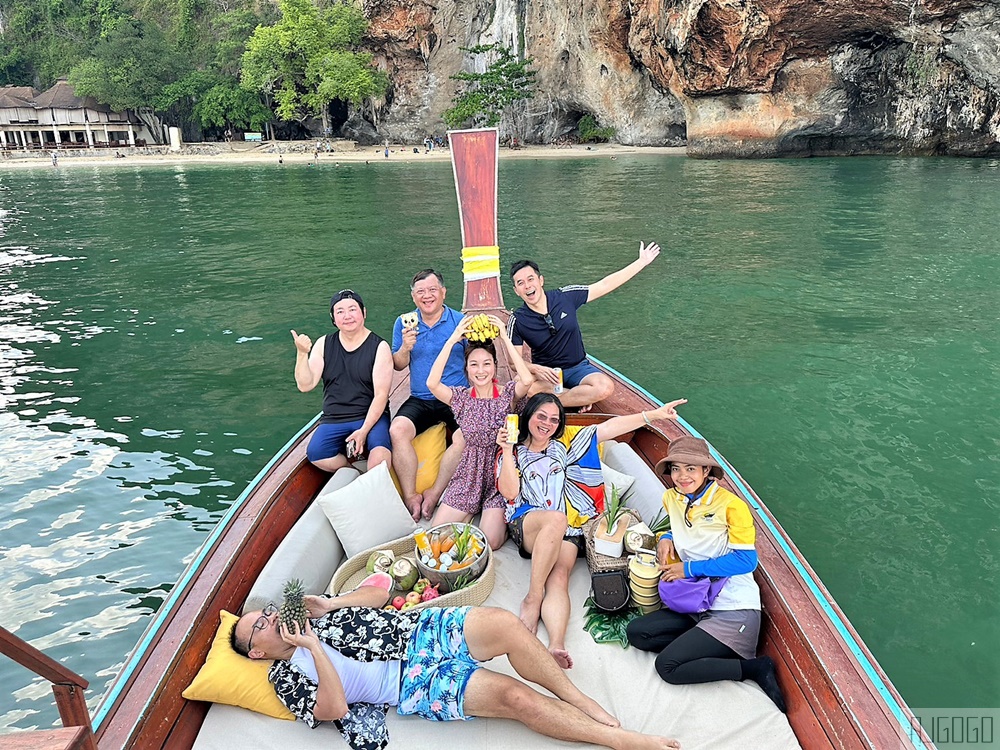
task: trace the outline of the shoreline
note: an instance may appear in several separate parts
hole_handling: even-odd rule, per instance
[[[233,148],[245,144],[189,144],[194,146],[211,145],[230,151],[216,154],[192,153],[185,154],[173,153],[162,154],[130,153],[124,158],[115,158],[113,150],[107,150],[97,154],[75,155],[80,152],[46,151],[34,151],[30,156],[16,155],[0,160],[0,168],[25,169],[53,169],[50,156],[55,152],[59,157],[57,169],[88,166],[172,165],[195,164],[233,165],[278,163],[279,153],[285,165],[356,163],[381,164],[450,161],[450,150],[436,149],[427,153],[421,148],[417,154],[413,152],[414,146],[389,144],[390,156],[384,157],[384,147],[361,147],[351,151],[321,152],[317,161],[312,151],[293,151],[281,152],[269,150],[286,144],[300,146],[309,141],[281,141],[248,148]],[[499,159],[617,158],[624,155],[686,156],[687,147],[628,146],[616,144],[575,144],[570,146],[544,146],[528,145],[516,150],[500,148]]]

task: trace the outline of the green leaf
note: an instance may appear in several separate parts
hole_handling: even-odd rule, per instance
[[[641,615],[637,609],[630,607],[619,613],[606,613],[597,608],[591,596],[584,602],[584,630],[590,634],[596,643],[616,643],[624,649],[629,647],[626,631],[628,623]]]

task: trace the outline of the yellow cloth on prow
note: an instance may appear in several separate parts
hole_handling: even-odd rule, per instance
[[[470,246],[462,248],[463,274],[466,281],[500,276],[499,246]]]

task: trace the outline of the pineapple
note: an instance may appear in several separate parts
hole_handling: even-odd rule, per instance
[[[289,631],[294,632],[293,623],[298,623],[299,632],[304,631],[308,613],[304,603],[304,588],[301,579],[291,579],[285,583],[283,590],[283,602],[279,611],[279,618]]]

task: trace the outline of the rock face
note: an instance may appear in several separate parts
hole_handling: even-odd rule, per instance
[[[708,156],[759,156],[885,153],[1000,154],[1000,0],[912,0],[910,5],[893,0],[557,0],[539,4],[520,0],[439,0],[437,5],[399,0],[366,0],[373,53],[393,79],[392,93],[371,112],[369,135],[413,142],[445,129],[439,115],[449,106],[457,85],[449,76],[480,62],[459,48],[498,41],[535,60],[537,94],[526,106],[526,136],[528,141],[553,142],[571,133],[582,116],[591,113],[601,125],[615,127],[617,142],[639,145],[674,145],[687,142],[690,154]],[[352,135],[359,138],[364,128],[355,112]]]

